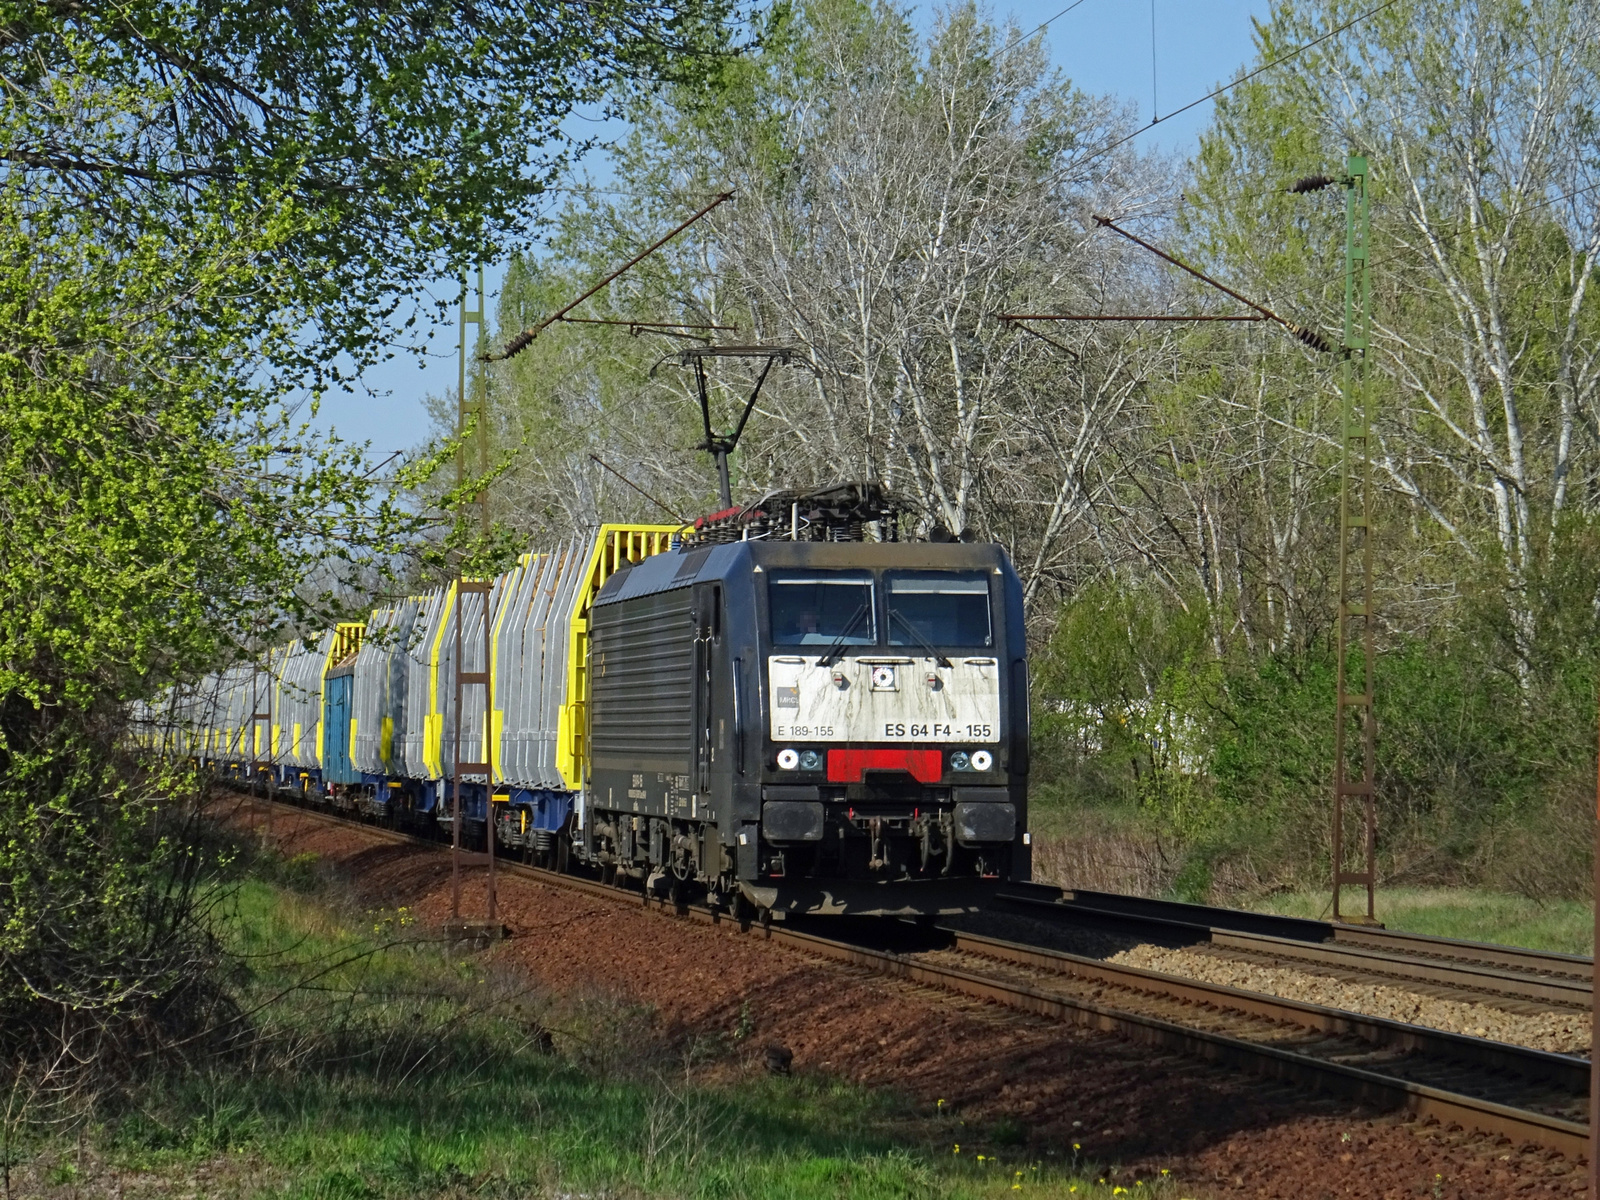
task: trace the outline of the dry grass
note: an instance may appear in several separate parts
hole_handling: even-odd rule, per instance
[[[1035,836],[1033,848],[1033,877],[1036,882],[1068,888],[1113,892],[1142,896],[1162,896],[1170,892],[1178,865],[1157,836],[1132,828],[1119,828],[1108,825],[1096,828],[1092,827],[1081,833]]]

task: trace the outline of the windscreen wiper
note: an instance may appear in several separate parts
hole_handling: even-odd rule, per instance
[[[841,633],[825,654],[818,660],[817,665],[821,667],[831,666],[838,656],[842,648],[847,642],[861,618],[870,611],[870,599],[860,605]]]
[[[902,615],[899,611],[891,606],[889,612],[891,622],[898,620],[915,641],[929,656],[934,658],[938,667],[951,668],[952,664],[945,656],[933,648],[909,620]]]

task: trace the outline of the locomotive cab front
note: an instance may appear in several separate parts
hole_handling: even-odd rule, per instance
[[[751,544],[751,578],[760,634],[762,752],[758,840],[745,829],[739,873],[747,893],[778,911],[949,912],[969,907],[987,884],[1030,876],[1026,828],[1027,692],[1019,583],[999,546],[927,543],[789,544]]]

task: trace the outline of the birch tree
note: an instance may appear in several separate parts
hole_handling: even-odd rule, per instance
[[[812,369],[771,380],[743,451],[747,481],[791,485],[850,477],[881,480],[906,503],[923,529],[1007,540],[1036,595],[1042,580],[1075,576],[1064,552],[1093,490],[1084,473],[1104,470],[1095,454],[1135,395],[1143,367],[1139,338],[1108,340],[1087,325],[1070,333],[1066,352],[1047,348],[999,319],[1008,312],[1120,305],[1149,292],[1142,278],[1120,269],[1122,251],[1089,233],[1096,208],[1159,216],[1168,198],[1167,164],[1106,147],[1130,127],[1120,104],[1084,95],[1046,67],[1042,44],[986,22],[970,4],[938,14],[924,45],[895,8],[838,2],[811,5],[793,19],[775,18],[762,54],[740,67],[713,100],[682,95],[641,99],[634,136],[618,161],[625,189],[660,196],[733,188],[737,199],[714,213],[703,241],[692,238],[594,313],[632,311],[737,324],[757,340],[800,347]],[[592,257],[594,216],[573,210],[563,254]],[[687,403],[659,373],[637,393],[681,412]],[[654,204],[633,199],[614,208],[649,229]],[[733,372],[729,399],[750,381]]]
[[[1300,174],[1337,173],[1347,151],[1368,154],[1374,175],[1373,267],[1379,288],[1375,347],[1382,409],[1380,467],[1391,494],[1410,505],[1469,571],[1498,571],[1525,681],[1540,638],[1538,580],[1549,573],[1574,504],[1582,521],[1595,515],[1597,356],[1600,346],[1593,278],[1600,241],[1600,133],[1595,124],[1600,13],[1591,4],[1410,0],[1371,18],[1362,35],[1329,41],[1225,102],[1202,159],[1201,191],[1214,202],[1211,219],[1198,222],[1222,260],[1320,307],[1330,328],[1338,320],[1340,214],[1332,207],[1264,193]],[[1272,56],[1355,14],[1354,6],[1285,0],[1262,30],[1262,55]],[[1257,252],[1243,222],[1267,216],[1271,236],[1297,232],[1302,251],[1316,222],[1323,231],[1320,257]]]

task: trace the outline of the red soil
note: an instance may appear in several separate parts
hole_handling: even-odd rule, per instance
[[[1027,1150],[1006,1153],[1070,1158],[1075,1141],[1089,1161],[1116,1163],[1119,1183],[1171,1171],[1184,1194],[1313,1200],[1325,1197],[1570,1198],[1584,1191],[1583,1165],[1543,1150],[1367,1111],[1339,1101],[943,992],[880,978],[739,932],[501,874],[499,880],[500,915],[514,935],[487,953],[504,968],[519,969],[552,993],[602,993],[656,1009],[659,1035],[682,1040],[753,1024],[751,1044],[781,1043],[794,1051],[794,1072],[833,1075],[870,1087],[888,1088],[966,1120],[964,1152],[983,1150],[981,1131],[1003,1120],[1026,1129]],[[450,915],[449,857],[433,847],[397,844],[370,829],[278,807],[271,816],[271,839],[289,854],[312,853],[347,877],[366,902],[389,908],[408,906],[424,924],[441,924]],[[463,916],[484,914],[483,869],[464,872]],[[259,827],[259,810],[240,810],[240,822]]]

